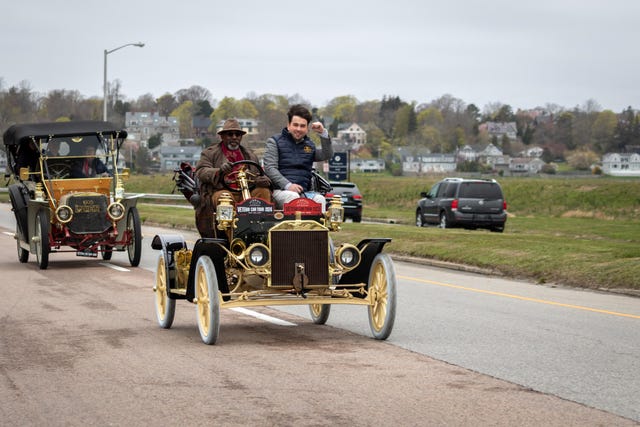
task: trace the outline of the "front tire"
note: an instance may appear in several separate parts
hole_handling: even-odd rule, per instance
[[[394,326],[396,307],[396,280],[395,269],[390,257],[384,253],[379,253],[374,259],[370,269],[368,291],[371,304],[368,309],[370,329],[374,338],[380,340],[385,340],[390,334]]]
[[[209,345],[215,344],[219,335],[220,323],[220,300],[217,277],[213,263],[208,256],[204,255],[198,259],[196,266],[195,279],[196,314],[199,332],[203,342]]]
[[[141,243],[142,237],[140,220],[138,212],[136,207],[131,207],[127,215],[127,231],[129,231],[130,239],[129,245],[127,247],[129,261],[131,266],[136,267],[139,265],[141,257]]]
[[[48,267],[50,249],[49,232],[49,222],[44,212],[40,211],[36,217],[35,231],[36,243],[36,257],[39,268],[43,270]]]
[[[424,227],[425,225],[424,221],[423,220],[422,213],[419,209],[416,213],[416,226],[419,227]]]
[[[164,249],[159,255],[156,265],[155,282],[155,286],[154,290],[156,295],[155,303],[157,321],[160,327],[167,329],[171,328],[174,319],[176,300],[169,297],[169,270],[166,261],[166,254]]]
[[[331,305],[329,304],[310,304],[309,309],[312,320],[314,324],[323,325],[327,322],[330,313]]]

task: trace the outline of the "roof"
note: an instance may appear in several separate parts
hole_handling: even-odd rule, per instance
[[[41,138],[55,135],[65,137],[100,133],[124,138],[127,136],[127,132],[117,127],[112,122],[96,121],[72,121],[68,122],[34,123],[13,125],[6,130],[3,136],[4,145],[17,145],[22,140],[26,138]]]

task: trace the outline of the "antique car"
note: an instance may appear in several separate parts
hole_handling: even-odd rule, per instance
[[[39,269],[47,269],[51,254],[61,252],[75,252],[77,256],[96,257],[100,254],[104,260],[110,260],[114,251],[127,251],[130,264],[135,267],[139,264],[141,255],[141,227],[139,215],[136,207],[137,199],[125,197],[123,181],[128,177],[128,170],[120,171],[118,167],[119,151],[127,133],[109,122],[95,121],[72,121],[50,123],[16,124],[6,130],[3,137],[8,159],[8,167],[14,182],[7,187],[16,221],[16,234],[18,260],[26,264],[30,254],[35,254]]]
[[[389,255],[381,251],[390,238],[368,238],[355,245],[347,243],[334,245],[331,234],[340,231],[344,213],[340,196],[333,197],[327,208],[307,198],[299,198],[278,209],[269,201],[249,196],[257,176],[264,172],[258,163],[244,160],[233,164],[234,169],[222,179],[227,190],[241,193],[240,202],[235,204],[231,197],[221,198],[216,209],[214,221],[217,238],[199,238],[190,249],[184,238],[177,234],[155,235],[151,247],[160,251],[157,260],[154,289],[157,321],[162,328],[171,328],[177,299],[195,304],[198,329],[203,343],[216,344],[220,330],[220,310],[224,308],[295,305],[308,305],[312,322],[319,324],[326,323],[332,304],[350,304],[368,307],[369,326],[374,338],[384,340],[390,335],[394,324],[396,307],[396,281],[394,265]],[[176,181],[184,196],[191,200],[196,189],[191,178],[184,176]],[[242,166],[254,165],[257,174]]]

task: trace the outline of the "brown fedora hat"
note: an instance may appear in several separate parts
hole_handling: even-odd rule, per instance
[[[217,132],[218,135],[230,131],[237,131],[242,133],[242,135],[246,134],[246,131],[242,130],[238,121],[239,120],[233,119],[227,119],[224,123],[222,129]]]

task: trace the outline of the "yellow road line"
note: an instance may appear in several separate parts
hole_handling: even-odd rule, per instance
[[[396,277],[403,279],[413,281],[426,283],[446,287],[464,290],[498,296],[532,302],[581,310],[629,318],[640,319],[640,315],[636,315],[605,310],[592,308],[588,307],[562,303],[534,298],[527,297],[499,292],[485,290],[439,282],[406,276],[399,275]]]

